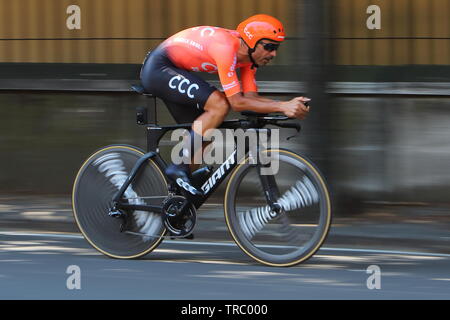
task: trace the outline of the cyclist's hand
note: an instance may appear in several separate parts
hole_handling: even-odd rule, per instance
[[[303,104],[312,100],[306,97],[297,97],[293,99],[282,103],[282,112],[287,116],[291,118],[297,118],[301,120],[305,119],[309,112],[309,105],[308,107]]]

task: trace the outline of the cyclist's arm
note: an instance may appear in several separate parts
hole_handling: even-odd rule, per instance
[[[217,70],[222,87],[225,94],[228,97],[238,93],[242,91],[240,83],[235,70],[237,61],[237,58],[235,50],[229,46],[219,43],[213,43],[208,47],[208,51],[210,55],[215,61],[217,66]]]
[[[295,98],[289,101],[279,101],[268,99],[243,96],[241,88],[236,73],[235,67],[237,58],[235,52],[226,46],[218,44],[214,44],[209,47],[209,54],[213,57],[217,64],[219,77],[226,96],[233,110],[238,112],[245,111],[252,111],[260,113],[264,113],[283,112],[287,117],[304,119],[309,111],[303,104],[305,98],[301,97]],[[251,88],[256,88],[256,83],[253,79],[253,85],[247,86],[245,91],[254,91],[258,89],[251,90]]]
[[[258,92],[244,92],[244,96],[248,98],[259,99],[257,100],[264,101],[277,101],[279,100],[275,100],[267,98],[266,98],[258,94]]]
[[[258,94],[258,89],[255,76],[256,74],[257,69],[255,68],[251,69],[251,64],[240,68],[241,69],[241,73],[242,89],[244,97],[249,98],[256,99],[260,101],[261,102],[272,102],[276,101],[276,100],[264,98]]]
[[[241,68],[242,92],[230,95],[227,95],[228,101],[230,102],[231,106],[234,111],[253,111],[261,113],[282,112],[282,107],[279,101],[263,98],[257,93],[258,89],[256,82],[255,75],[257,69],[252,69],[250,64]]]
[[[258,89],[256,79],[256,75],[257,69],[255,68],[251,69],[251,65],[247,65],[240,68],[241,74],[242,90],[244,94],[252,92],[253,93],[257,93]]]
[[[304,103],[310,101],[310,99],[305,97],[296,97],[291,100],[287,101],[279,101],[268,99],[262,99],[251,97],[245,96],[241,93],[237,93],[227,98],[233,111],[239,112],[244,111],[252,111],[260,113],[267,113],[280,112],[284,113],[287,117],[293,118],[304,119],[307,115],[309,111],[309,107],[305,107]]]
[[[274,100],[264,98],[260,98],[258,94],[254,92],[247,92],[243,94],[239,93],[235,94],[227,98],[230,104],[232,109],[237,112],[246,111],[253,111],[257,112],[262,113],[283,112],[282,102]]]

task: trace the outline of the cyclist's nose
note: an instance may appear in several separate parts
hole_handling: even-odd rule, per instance
[[[272,57],[276,57],[277,53],[277,50],[274,50],[270,52],[270,53]]]

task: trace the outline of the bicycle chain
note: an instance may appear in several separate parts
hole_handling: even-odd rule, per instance
[[[181,239],[189,237],[193,232],[193,227],[187,234],[183,235],[175,235],[173,234],[166,236],[149,235],[144,233],[130,231],[126,230],[121,230],[125,233],[144,237],[148,238],[169,239]],[[177,196],[177,195],[173,193],[169,193],[165,200],[163,202],[163,206],[169,201],[175,197]]]
[[[185,235],[181,236],[172,235],[164,236],[149,235],[142,233],[135,232],[129,231],[124,231],[124,233],[140,236],[145,237],[152,238],[156,238],[161,239],[159,238],[166,239],[180,239],[189,237],[193,232],[193,230],[190,231],[190,232]]]

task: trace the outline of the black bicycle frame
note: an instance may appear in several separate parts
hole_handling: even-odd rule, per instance
[[[115,209],[125,209],[149,211],[162,213],[162,205],[138,205],[126,203],[121,201],[122,197],[126,190],[149,159],[154,160],[163,171],[168,166],[159,154],[158,146],[161,139],[166,133],[173,130],[182,128],[187,129],[191,129],[191,124],[178,124],[180,125],[165,126],[147,125],[147,146],[148,152],[139,159],[126,180],[124,184],[113,198]],[[195,195],[180,187],[180,189],[187,200],[193,204],[198,209],[220,185],[233,170],[236,166],[242,162],[249,153],[249,146],[246,142],[245,147],[245,151],[242,159],[238,159],[237,145],[235,144],[234,150],[224,163],[201,182],[194,186],[203,192],[203,195]],[[272,176],[267,176],[259,174],[264,190],[269,191],[265,193],[268,203],[273,207],[279,193],[278,188]],[[246,130],[250,129],[258,131],[262,130],[266,130],[270,138],[270,129],[255,128],[255,124],[250,120],[229,120],[224,122],[220,128],[242,128]],[[168,189],[174,190],[178,187],[172,182]],[[256,151],[259,152],[259,142]]]

